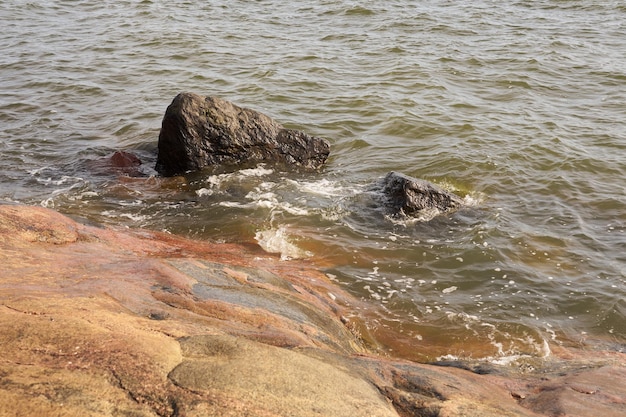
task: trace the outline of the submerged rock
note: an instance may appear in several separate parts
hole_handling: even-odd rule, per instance
[[[132,168],[137,167],[141,165],[141,160],[137,156],[132,153],[125,151],[117,151],[109,158],[112,166],[119,168]]]
[[[422,212],[435,210],[438,212],[447,212],[458,208],[462,206],[463,202],[462,198],[439,187],[427,181],[414,178],[395,172],[390,172],[384,178],[381,185],[382,191],[383,203],[386,209],[390,211],[392,215],[419,216]]]
[[[142,169],[142,162],[140,158],[132,152],[120,150],[116,150],[113,154],[100,158],[86,161],[85,165],[88,170],[97,175],[109,176],[112,175],[119,175],[133,177],[139,177],[144,176]]]
[[[285,128],[273,119],[256,111],[240,107],[228,101],[215,97],[206,97],[191,93],[179,93],[167,109],[163,119],[158,144],[158,154],[156,169],[162,175],[169,176],[202,169],[207,166],[265,162],[278,163],[309,169],[318,169],[325,163],[330,151],[329,141],[321,138],[310,136],[303,132]]]

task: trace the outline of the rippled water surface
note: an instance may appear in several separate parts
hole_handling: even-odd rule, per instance
[[[374,332],[394,331],[393,348],[422,361],[444,356],[496,359],[549,356],[551,346],[578,344],[625,350],[626,339],[626,6],[620,1],[347,1],[26,1],[5,0],[0,5],[0,201],[39,204],[91,222],[162,230],[214,241],[253,242],[286,258],[306,257],[323,266],[330,277],[373,306],[361,314]],[[213,170],[172,179],[158,178],[153,168],[161,119],[168,104],[181,90],[218,96],[266,113],[287,126],[330,139],[332,156],[322,173],[286,173],[267,165],[235,171]],[[464,196],[466,208],[428,221],[388,219],[374,205],[369,186],[391,169],[431,181]],[[133,176],[109,168],[105,159],[118,149],[135,153],[144,163]]]

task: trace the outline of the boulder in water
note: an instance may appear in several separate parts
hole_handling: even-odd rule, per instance
[[[439,187],[427,181],[414,178],[392,171],[387,174],[382,181],[382,187],[383,203],[386,209],[390,211],[394,215],[417,216],[426,211],[447,212],[459,208],[463,202],[462,198]]]
[[[132,153],[124,151],[116,151],[109,159],[112,166],[118,168],[124,169],[131,168],[129,169],[135,168],[141,165],[141,160],[137,156]]]
[[[329,141],[321,138],[310,136],[303,132],[285,128],[273,119],[256,111],[240,107],[228,101],[215,97],[206,97],[191,93],[181,93],[176,96],[164,115],[158,143],[158,154],[156,169],[162,175],[169,176],[202,169],[207,166],[224,165],[235,165],[266,162],[283,164],[308,169],[318,169],[325,163],[330,151]]]

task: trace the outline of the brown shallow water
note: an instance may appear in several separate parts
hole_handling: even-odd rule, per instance
[[[0,4],[0,46],[0,200],[39,204],[90,222],[162,230],[203,240],[251,243],[288,258],[304,257],[322,266],[324,273],[372,306],[361,314],[374,332],[405,335],[400,348],[426,361],[439,357],[486,358],[493,361],[532,360],[551,354],[548,345],[587,345],[623,350],[626,342],[626,275],[625,90],[626,10],[620,2],[474,2],[470,3],[391,1],[378,5],[317,1],[302,6],[273,1],[243,2],[21,2],[8,0]],[[264,112],[288,126],[330,138],[332,156],[323,172],[304,175],[259,166],[233,172],[209,171],[171,180],[152,177],[161,117],[172,98],[181,90],[220,96]],[[469,205],[456,213],[423,221],[398,222],[383,216],[373,203],[368,186],[391,169],[429,180],[462,194]],[[133,152],[143,160],[138,180],[111,171],[98,163],[119,148]]]

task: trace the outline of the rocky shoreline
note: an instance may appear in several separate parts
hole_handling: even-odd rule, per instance
[[[515,375],[504,369],[468,369],[420,364],[378,354],[363,325],[351,317],[361,304],[310,265],[302,262],[282,262],[255,247],[201,242],[152,231],[104,228],[84,225],[53,211],[37,207],[0,205],[0,336],[3,353],[0,362],[0,416],[110,416],[450,416],[622,416],[626,414],[626,386],[626,359],[619,352],[565,353],[555,366],[539,374]]]

